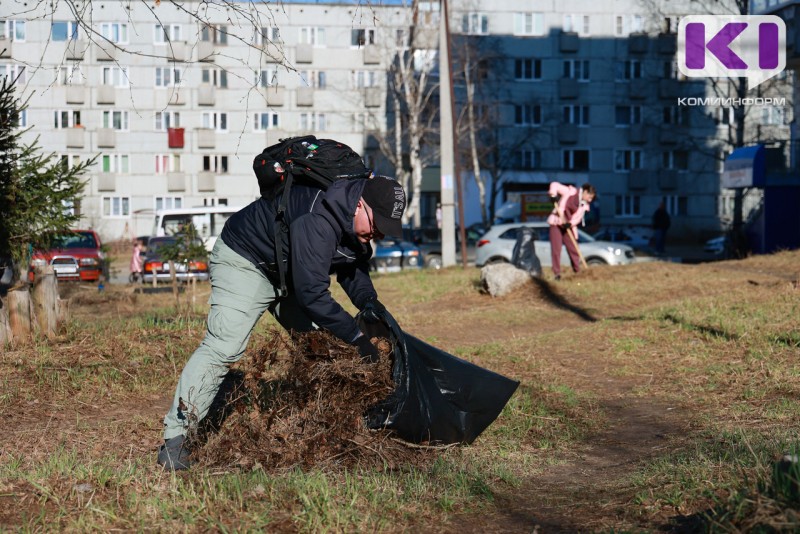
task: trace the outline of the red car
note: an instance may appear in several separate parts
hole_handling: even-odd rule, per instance
[[[55,237],[49,250],[40,250],[33,253],[29,275],[29,281],[34,281],[34,268],[49,264],[53,266],[58,280],[89,281],[98,281],[103,273],[105,257],[101,249],[101,242],[97,233],[92,230],[75,230],[67,234]]]

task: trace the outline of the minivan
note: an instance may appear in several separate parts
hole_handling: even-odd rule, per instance
[[[242,207],[220,206],[208,206],[204,207],[165,209],[157,211],[154,222],[154,226],[151,235],[159,237],[176,235],[182,233],[190,224],[194,225],[197,231],[197,236],[202,239],[207,250],[211,251],[224,226],[225,222],[234,214],[243,208]]]

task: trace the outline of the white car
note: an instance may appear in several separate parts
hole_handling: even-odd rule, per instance
[[[551,266],[551,255],[549,237],[549,225],[544,222],[523,222],[495,225],[477,241],[476,264],[479,268],[492,262],[510,262],[514,246],[516,242],[518,229],[525,226],[533,228],[538,232],[538,236],[534,241],[536,253],[543,267]],[[632,263],[634,259],[634,252],[631,247],[613,242],[596,240],[588,234],[579,229],[578,246],[588,265],[620,265]],[[561,262],[563,266],[570,265],[566,247],[562,247]]]

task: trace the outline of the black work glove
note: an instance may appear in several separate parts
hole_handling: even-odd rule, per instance
[[[383,314],[387,311],[385,307],[379,300],[375,299],[366,303],[362,310],[362,316],[366,322],[381,322]]]
[[[367,363],[378,363],[381,358],[377,349],[370,341],[366,335],[361,335],[352,342],[352,345],[357,346],[362,362]]]
[[[570,222],[567,222],[563,224],[563,228],[568,230],[569,229],[573,226],[572,225]]]

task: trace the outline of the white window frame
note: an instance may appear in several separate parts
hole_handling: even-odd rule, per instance
[[[618,60],[615,66],[615,81],[620,82],[628,82],[634,79],[641,79],[643,76],[643,64],[641,60],[635,59]]]
[[[72,64],[58,67],[57,76],[57,82],[59,86],[76,85],[84,85],[86,80],[80,64]]]
[[[321,89],[325,89],[327,86],[327,72],[323,70],[303,70],[299,72],[301,82],[303,86]]]
[[[28,109],[24,109],[19,111],[17,124],[14,126],[19,129],[28,128]]]
[[[281,43],[279,27],[273,26],[264,26],[254,32],[254,43],[259,46],[271,43]]]
[[[586,59],[564,59],[563,64],[566,78],[575,79],[580,82],[589,82],[591,78],[590,67],[590,62]]]
[[[51,23],[51,28],[50,37],[53,42],[67,42],[74,41],[79,39],[79,33],[80,25],[75,21],[70,21],[58,20]],[[57,39],[53,32],[56,25],[60,25],[62,24],[66,25],[67,32],[65,39]]]
[[[102,85],[106,85],[119,88],[128,88],[130,84],[129,69],[127,66],[123,67],[117,66],[106,66],[102,68],[101,75],[102,75],[101,79]]]
[[[520,82],[525,82],[542,81],[542,63],[540,58],[514,58],[514,80]]]
[[[154,120],[154,131],[166,131],[170,128],[180,128],[180,111],[160,111],[155,113]]]
[[[519,168],[521,170],[532,170],[540,168],[541,164],[541,152],[537,150],[525,149],[519,149],[517,152],[517,156],[520,163]]]
[[[103,128],[110,128],[119,131],[129,131],[129,112],[126,110],[115,110],[104,110],[102,113],[102,120]],[[115,125],[117,115],[119,118],[119,129]]]
[[[66,162],[65,168],[71,169],[81,164],[82,158],[80,154],[70,153],[58,153],[59,160],[63,166]]]
[[[205,24],[201,26],[200,35],[200,40],[206,42],[211,42],[218,45],[228,45],[228,27],[225,25]]]
[[[645,22],[644,17],[640,14],[615,15],[614,35],[618,37],[625,37],[633,33],[640,33],[644,32],[644,26]]]
[[[181,154],[175,153],[169,153],[165,154],[155,154],[155,175],[165,175],[169,172],[182,172],[182,167]]]
[[[278,112],[270,111],[265,111],[261,112],[255,112],[253,115],[253,132],[263,132],[268,130],[280,128],[280,115]],[[265,123],[267,127],[263,127]]]
[[[56,129],[62,129],[75,127],[77,125],[81,125],[81,110],[65,109],[53,111],[54,117],[53,127]]]
[[[545,35],[544,22],[544,13],[538,12],[516,12],[514,15],[514,35],[523,36],[541,36]]]
[[[115,219],[130,218],[131,210],[131,198],[128,196],[103,196],[101,200],[102,217]]]
[[[327,128],[327,117],[325,113],[309,112],[300,113],[299,122],[299,126],[302,131],[325,131]]]
[[[684,216],[688,215],[688,197],[680,195],[665,195],[663,199],[667,212],[672,216]],[[683,209],[681,209],[681,204],[683,204]]]
[[[211,85],[217,88],[224,89],[228,87],[227,71],[220,68],[203,68],[201,71],[201,82]]]
[[[688,108],[671,105],[672,106],[663,106],[662,111],[662,124],[677,125],[688,125]]]
[[[542,122],[543,107],[539,104],[514,104],[514,126],[519,127],[541,126]]]
[[[129,44],[128,23],[110,22],[101,23],[101,35],[107,40],[113,43],[120,44]]]
[[[306,26],[299,28],[299,42],[302,44],[309,44],[315,47],[326,47],[325,31],[325,27]]]
[[[489,17],[487,13],[481,12],[469,12],[462,15],[462,33],[470,35],[487,35],[489,32]]]
[[[574,124],[580,127],[586,127],[590,126],[590,106],[584,105],[571,104],[562,106],[562,118],[565,123],[570,124]]]
[[[626,218],[641,217],[641,197],[637,195],[622,194],[624,195],[615,195],[615,217],[620,218]]]
[[[639,105],[624,105],[622,106],[615,106],[615,127],[620,128],[627,128],[634,124],[642,124],[643,108]],[[625,116],[625,122],[618,122],[618,111],[622,111]]]
[[[374,70],[355,70],[351,72],[351,78],[352,88],[357,89],[368,87],[376,87],[378,84],[378,71]]]
[[[420,0],[418,3],[418,14],[419,18],[418,23],[425,25],[438,24],[440,19],[440,0]]]
[[[590,19],[589,15],[579,14],[564,14],[563,19],[563,31],[576,33],[580,36],[591,36]]]
[[[183,78],[182,74],[182,69],[174,67],[169,66],[165,67],[155,67],[155,88],[163,88],[179,86]]]
[[[122,154],[113,153],[109,154],[101,154],[100,166],[101,172],[105,173],[124,174],[130,174],[130,156],[127,154]],[[108,162],[108,170],[106,170],[106,162]]]
[[[0,39],[5,39],[14,42],[19,42],[21,43],[26,41],[26,20],[10,19],[4,19],[0,21]]]
[[[164,209],[179,209],[183,208],[183,200],[184,200],[182,196],[173,196],[165,195],[163,196],[154,196],[153,201],[154,199],[154,211],[158,211]]]
[[[735,123],[735,112],[733,107],[726,107],[722,106],[716,108],[715,119],[716,123],[719,128],[726,128],[730,125]]]
[[[638,170],[643,168],[644,164],[644,155],[642,149],[616,149],[614,152],[614,171],[617,173],[626,173],[632,170]]]
[[[215,174],[226,174],[230,173],[230,156],[218,154],[207,154],[202,156],[202,163],[203,161],[202,170],[205,172],[211,172]]]
[[[8,64],[0,64],[0,79],[6,78],[10,81],[16,80],[16,83],[21,84],[25,84],[27,81],[27,70],[25,65],[14,63],[10,63]]]
[[[276,66],[259,69],[254,72],[254,82],[255,86],[265,88],[270,87],[274,87],[278,85],[278,70]]]
[[[220,133],[224,133],[228,132],[228,113],[226,112],[212,111],[202,112],[202,127],[210,129]]]
[[[377,44],[377,34],[375,28],[353,28],[351,31],[351,40],[350,47],[354,49]],[[358,42],[354,43],[354,42],[357,38]]]
[[[688,172],[689,168],[690,152],[685,150],[668,150],[663,152],[662,159],[662,163],[663,167],[669,170],[675,170],[682,173]],[[679,153],[685,154],[686,157],[684,169],[676,165],[676,154]]]
[[[592,162],[591,149],[583,149],[575,148],[573,149],[562,149],[562,158],[561,158],[563,170],[572,171],[587,171],[591,170]],[[575,166],[575,157],[578,152],[585,152],[587,156],[587,164],[586,168],[579,168]]]
[[[182,41],[182,25],[175,23],[170,23],[166,24],[154,24],[154,44],[159,45],[165,45],[171,42],[178,42]]]
[[[776,126],[782,126],[786,125],[786,117],[787,119],[786,109],[782,107],[770,105],[762,106],[761,121],[761,125]]]

